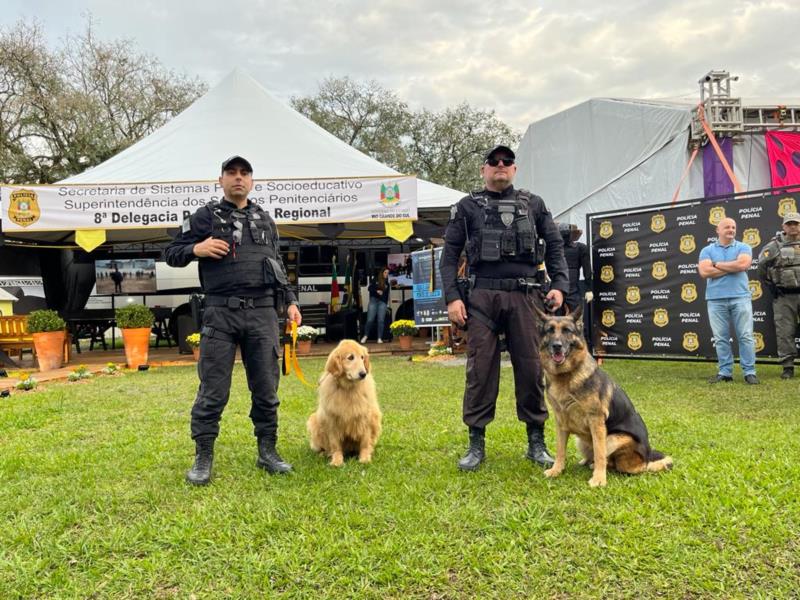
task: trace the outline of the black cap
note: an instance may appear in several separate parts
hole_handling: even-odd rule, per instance
[[[230,157],[223,162],[221,166],[221,172],[223,172],[231,166],[235,164],[239,164],[243,166],[251,173],[253,172],[253,168],[249,161],[242,157],[237,155],[235,155]]]
[[[484,156],[484,160],[487,160],[493,156],[496,152],[500,151],[504,151],[510,158],[515,159],[515,154],[512,149],[507,146],[503,145],[497,145],[490,149]]]

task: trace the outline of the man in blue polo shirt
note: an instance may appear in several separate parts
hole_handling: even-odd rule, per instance
[[[709,383],[731,382],[734,362],[730,339],[731,325],[735,332],[740,355],[740,363],[746,384],[759,384],[755,368],[755,348],[753,332],[753,319],[751,295],[746,272],[752,264],[752,250],[748,245],[735,239],[736,223],[732,218],[723,218],[716,228],[718,239],[701,250],[698,265],[699,275],[707,280],[706,297],[711,327],[718,359],[718,374],[710,379]]]

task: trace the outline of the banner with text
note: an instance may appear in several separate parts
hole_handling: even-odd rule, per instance
[[[86,229],[121,229],[178,227],[183,220],[209,201],[223,199],[223,192],[219,182],[201,182],[75,185],[0,185],[0,212],[3,232],[42,231],[68,231]],[[398,176],[392,177],[290,180],[256,180],[249,198],[267,211],[278,224],[304,224],[409,220],[417,220],[417,184],[415,176]]]
[[[800,195],[767,193],[733,198],[727,201],[695,202],[648,208],[636,213],[588,215],[593,262],[593,284],[594,290],[592,334],[595,355],[671,355],[715,358],[715,354],[705,301],[706,282],[698,275],[697,266],[700,250],[716,239],[715,228],[722,218],[732,217],[737,223],[737,238],[751,246],[753,253],[753,264],[747,272],[753,305],[754,328],[757,356],[776,357],[776,344],[771,295],[762,285],[757,276],[757,257],[763,246],[781,229],[782,215],[797,210]]]
[[[449,326],[448,312],[444,297],[439,265],[443,248],[439,247],[432,250],[427,249],[411,253],[412,265],[414,312],[414,321],[419,326]]]

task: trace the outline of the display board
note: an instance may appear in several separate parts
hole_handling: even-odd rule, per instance
[[[736,195],[725,199],[698,200],[671,205],[644,207],[636,212],[591,214],[586,218],[592,255],[594,298],[592,305],[592,341],[595,355],[655,355],[716,358],[705,301],[706,282],[698,275],[697,266],[700,250],[716,239],[716,226],[722,218],[732,217],[737,223],[737,238],[753,248],[753,264],[747,272],[753,305],[755,342],[757,357],[776,357],[776,345],[771,296],[757,278],[757,257],[763,246],[781,230],[782,215],[798,210],[800,193],[778,194],[771,190],[766,192]]]
[[[427,249],[411,253],[413,282],[414,319],[417,326],[449,326],[447,307],[445,302],[439,267],[441,257],[442,247]]]
[[[157,290],[157,283],[155,259],[147,258],[135,258],[131,259],[95,260],[96,287],[94,292],[98,295],[123,295],[154,294]]]

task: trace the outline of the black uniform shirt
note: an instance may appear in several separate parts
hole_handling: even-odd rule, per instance
[[[212,226],[214,215],[211,209],[207,205],[201,207],[189,217],[188,228],[184,226],[178,233],[165,251],[165,262],[172,267],[186,267],[195,257],[193,250],[195,245],[205,240],[212,235]],[[256,297],[263,296],[266,291],[263,285],[254,286],[252,281],[233,282],[226,293],[233,296]],[[288,286],[285,290],[285,300],[287,304],[297,303],[295,295]],[[235,210],[237,206],[224,198],[220,203],[221,209],[225,211]],[[203,264],[207,261],[214,261],[219,259],[203,257],[199,258],[201,285],[203,285]],[[276,228],[273,223],[274,236],[273,240],[274,246],[277,250],[279,241]],[[252,202],[248,199],[247,209],[253,206]],[[239,251],[246,251],[247,246],[242,246]],[[264,212],[265,217],[271,221],[271,217]]]
[[[459,258],[469,236],[470,240],[482,225],[484,218],[484,209],[470,196],[465,196],[455,206],[455,214],[448,224],[445,234],[445,244],[440,265],[446,303],[460,298],[457,286],[457,269]],[[531,195],[528,215],[537,237],[544,240],[546,244],[545,263],[551,282],[551,288],[561,290],[565,295],[569,288],[568,272],[564,256],[563,241],[549,211],[539,196]],[[530,277],[537,275],[538,265],[507,261],[498,262],[479,262],[472,267],[471,274],[482,277],[503,279],[507,278]],[[501,192],[494,192],[484,189],[480,194],[496,198],[506,198],[514,196],[517,192],[512,185]]]

